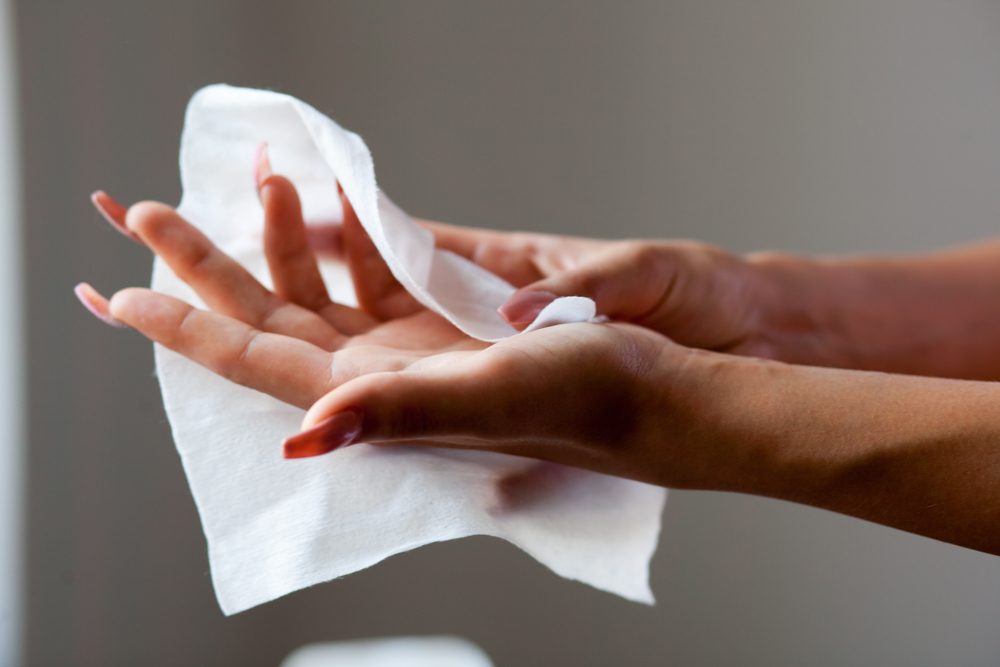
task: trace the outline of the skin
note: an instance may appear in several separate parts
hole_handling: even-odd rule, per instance
[[[529,234],[504,234],[429,223],[439,245],[464,255],[523,288],[502,310],[511,322],[522,322],[539,303],[562,294],[589,294],[612,322],[554,326],[490,345],[469,339],[413,301],[392,277],[349,209],[335,242],[323,245],[344,257],[356,279],[360,310],[331,302],[319,277],[292,183],[265,170],[259,182],[266,220],[265,249],[276,291],[269,292],[164,203],[136,203],[118,223],[165,260],[205,300],[211,311],[200,311],[174,298],[137,287],[121,290],[108,302],[83,289],[88,306],[228,378],[307,409],[303,434],[286,444],[286,456],[306,455],[361,441],[385,447],[403,443],[504,452],[678,488],[724,490],[776,497],[832,510],[999,555],[1000,389],[993,383],[907,376],[902,373],[990,379],[1000,372],[1000,355],[986,342],[998,340],[984,308],[994,299],[987,282],[1000,249],[988,247],[911,259],[810,260],[774,255],[738,256],[695,242],[606,242]]]

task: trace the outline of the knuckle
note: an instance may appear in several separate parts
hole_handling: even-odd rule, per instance
[[[250,357],[259,338],[259,332],[253,331],[247,334],[234,354],[220,355],[217,361],[220,374],[234,382],[242,385],[247,375],[246,371],[251,362]]]
[[[503,261],[510,253],[509,250],[488,242],[477,243],[472,254],[472,259],[475,263],[486,266],[492,266]]]
[[[270,331],[280,330],[280,320],[288,312],[291,305],[278,297],[275,297],[270,299],[261,311],[257,315],[254,325],[261,330]]]
[[[660,263],[663,255],[663,249],[652,243],[644,242],[630,242],[629,253],[629,259],[637,269],[645,271],[655,267]]]
[[[509,235],[508,240],[511,247],[514,251],[520,254],[532,254],[537,253],[540,239],[537,234],[526,232],[514,232]]]
[[[196,311],[193,307],[188,306],[184,310],[177,322],[175,326],[168,329],[168,333],[163,343],[168,346],[182,346],[190,337],[196,345],[198,341],[196,336],[189,336],[189,331],[192,319]]]
[[[192,238],[191,242],[185,244],[183,261],[189,274],[196,275],[204,273],[209,274],[213,273],[215,267],[212,265],[218,256],[217,252],[214,246],[207,242],[201,242]]]

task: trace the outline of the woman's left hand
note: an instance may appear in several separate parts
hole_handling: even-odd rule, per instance
[[[649,330],[628,324],[577,324],[552,327],[490,345],[467,337],[434,313],[424,310],[382,322],[361,311],[329,300],[307,239],[295,187],[280,175],[262,178],[260,190],[265,212],[265,251],[275,288],[272,293],[167,205],[145,201],[126,211],[102,195],[97,199],[112,219],[156,253],[199,294],[211,310],[200,310],[172,297],[139,287],[121,290],[108,302],[87,287],[80,290],[85,303],[95,311],[130,327],[230,379],[309,410],[304,425],[307,430],[285,443],[287,457],[313,456],[355,442],[482,449],[522,455],[657,483],[688,486],[698,483],[694,466],[685,471],[682,441],[664,447],[657,432],[665,410],[660,404],[667,389],[660,371],[666,366],[678,372],[670,384],[680,386],[692,352]],[[650,459],[676,456],[675,474],[664,476]]]

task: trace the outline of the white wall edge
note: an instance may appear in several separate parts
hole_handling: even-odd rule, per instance
[[[0,0],[0,205],[0,301],[5,309],[0,321],[0,665],[13,667],[21,663],[22,627],[23,504],[25,465],[24,397],[25,391],[23,356],[23,298],[24,277],[21,268],[22,236],[22,213],[18,119],[18,97],[14,12],[11,0]]]

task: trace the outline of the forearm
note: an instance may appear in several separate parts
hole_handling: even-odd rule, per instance
[[[708,363],[716,364],[718,414],[707,418],[720,424],[718,459],[712,467],[717,473],[703,486],[789,500],[847,514],[960,545],[1000,555],[1000,386],[991,383],[912,377],[876,373],[792,366],[779,363],[719,356]],[[752,374],[753,382],[737,381]]]
[[[777,358],[794,363],[971,379],[1000,379],[1000,243],[995,242],[923,256],[890,258],[870,257],[828,259],[806,259],[770,254],[753,255],[748,259],[766,278],[772,305],[762,316],[762,327]]]

